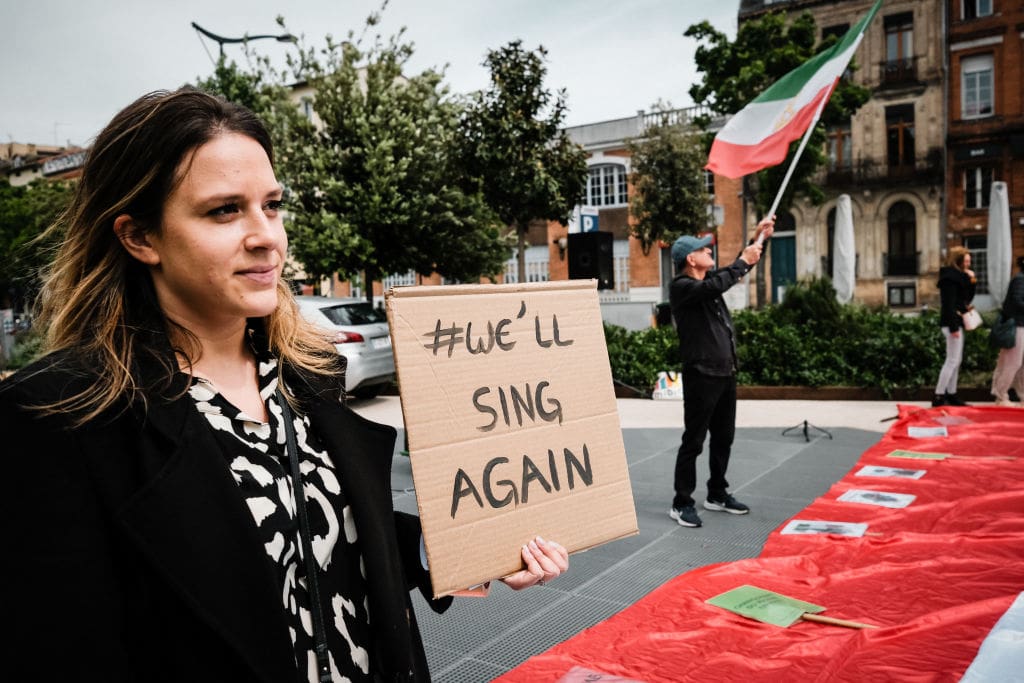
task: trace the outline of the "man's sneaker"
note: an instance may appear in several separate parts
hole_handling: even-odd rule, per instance
[[[682,508],[676,508],[674,507],[669,510],[669,516],[681,526],[690,527],[702,527],[702,519],[697,515],[694,505],[689,505]]]
[[[705,509],[713,511],[722,511],[737,515],[749,514],[750,510],[748,506],[739,502],[731,494],[725,494],[724,498],[720,499],[709,498],[705,500],[704,505]]]

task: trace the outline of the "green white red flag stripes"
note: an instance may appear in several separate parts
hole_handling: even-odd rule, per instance
[[[816,120],[857,49],[869,24],[881,5],[882,0],[876,0],[869,12],[832,47],[820,53],[778,80],[728,121],[715,137],[706,168],[717,174],[732,178],[738,178],[784,161],[790,143],[800,137]]]

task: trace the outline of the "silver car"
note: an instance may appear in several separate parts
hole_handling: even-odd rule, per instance
[[[351,298],[334,298],[315,296],[295,296],[302,316],[314,324],[329,331],[338,353],[346,358],[345,388],[347,393],[359,398],[371,398],[376,396],[395,379],[395,368],[391,339],[385,313],[363,299]]]

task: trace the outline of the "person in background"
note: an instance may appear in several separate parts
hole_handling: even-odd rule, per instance
[[[963,327],[962,315],[972,308],[971,302],[974,296],[977,282],[975,274],[971,269],[971,256],[966,248],[957,246],[949,249],[945,265],[939,270],[938,285],[940,296],[940,327],[945,340],[946,349],[945,360],[939,375],[932,406],[960,406],[967,405],[957,397],[958,374],[963,354],[966,331]]]
[[[1020,397],[1024,395],[1024,256],[1017,257],[1016,264],[1019,271],[1011,280],[1002,307],[1001,312],[1004,318],[1012,318],[1016,321],[1015,345],[1011,348],[1005,348],[1000,350],[992,381],[991,392],[995,397],[996,405],[1020,407]]]
[[[46,334],[47,355],[0,383],[0,433],[7,435],[5,474],[9,481],[0,526],[9,551],[0,594],[7,619],[16,626],[5,640],[5,675],[18,681],[428,681],[429,674],[408,591],[418,587],[434,610],[444,611],[453,598],[433,599],[417,517],[394,512],[389,482],[396,431],[361,418],[342,403],[341,363],[326,338],[301,317],[282,274],[288,244],[282,221],[282,187],[275,176],[270,138],[262,123],[248,110],[191,88],[146,94],[117,114],[94,141],[69,212],[51,231],[64,237],[42,291],[40,327]],[[535,537],[521,548],[523,568],[501,580],[516,591],[555,578],[568,569],[568,553],[558,543]]]
[[[736,372],[738,368],[735,335],[730,314],[722,296],[756,265],[761,257],[764,240],[770,237],[774,228],[774,216],[760,221],[753,240],[729,266],[716,270],[710,247],[712,236],[702,238],[686,235],[677,239],[670,250],[677,273],[670,286],[670,303],[679,341],[683,369],[684,429],[674,468],[674,496],[669,516],[683,527],[701,527],[702,521],[696,510],[692,495],[696,487],[696,460],[702,450],[705,439],[710,432],[708,493],[704,505],[704,509],[740,515],[749,513],[749,507],[729,495],[726,474],[735,432],[736,410]]]

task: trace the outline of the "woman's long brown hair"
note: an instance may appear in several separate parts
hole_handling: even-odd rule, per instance
[[[94,379],[86,389],[39,408],[46,413],[72,413],[74,425],[81,425],[114,406],[147,399],[156,386],[142,386],[137,364],[146,356],[161,368],[159,384],[168,387],[178,368],[172,349],[193,364],[202,352],[193,334],[167,319],[159,307],[148,268],[126,253],[112,229],[116,217],[127,213],[144,232],[158,233],[165,201],[182,175],[178,170],[197,148],[223,133],[242,133],[261,144],[273,164],[273,147],[263,123],[249,110],[187,86],[174,92],[158,91],[143,96],[118,113],[99,135],[88,156],[70,208],[46,233],[62,239],[43,281],[37,322],[45,331],[46,351],[67,350],[87,364]],[[270,346],[285,365],[323,376],[339,371],[338,357],[322,334],[302,319],[289,289],[283,281],[278,283],[278,309],[262,321]]]

